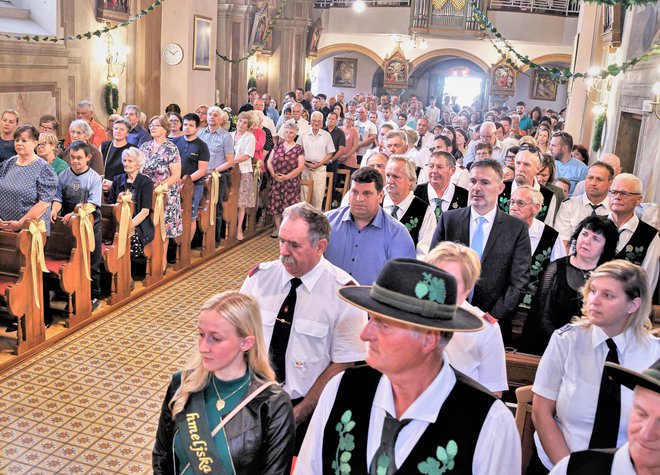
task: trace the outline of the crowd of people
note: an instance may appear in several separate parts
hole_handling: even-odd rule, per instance
[[[123,116],[111,116],[107,129],[94,119],[92,103],[81,101],[60,147],[58,120],[44,115],[38,126],[22,125],[16,110],[2,113],[0,152],[0,229],[17,232],[28,219],[67,220],[78,203],[89,206],[96,219],[101,203],[115,203],[121,193],[129,191],[135,204],[131,253],[136,258],[153,238],[152,193],[155,188],[167,194],[164,217],[167,240],[182,235],[181,179],[189,175],[195,185],[192,215],[199,211],[205,175],[220,173],[220,197],[228,190],[228,170],[239,168],[237,240],[243,240],[246,210],[255,207],[274,216],[273,238],[279,238],[280,260],[254,265],[239,292],[224,292],[212,298],[200,311],[198,348],[186,368],[174,376],[163,406],[153,458],[155,473],[184,473],[191,464],[202,473],[289,473],[293,454],[298,454],[295,473],[488,473],[521,473],[520,440],[510,412],[499,398],[507,389],[505,346],[542,356],[534,386],[533,416],[537,449],[527,473],[558,473],[601,454],[584,450],[625,447],[638,471],[660,469],[658,423],[660,399],[656,385],[622,384],[607,377],[603,364],[640,373],[660,359],[660,341],[652,335],[651,300],[657,291],[660,251],[658,206],[643,202],[643,181],[622,169],[618,156],[605,152],[595,159],[563,129],[563,114],[518,102],[513,112],[504,107],[459,106],[452,97],[423,102],[416,96],[358,94],[349,99],[343,92],[331,97],[299,89],[286,94],[281,108],[275,99],[252,88],[235,117],[226,107],[201,105],[187,114],[175,103],[147,121],[137,105],[126,106]],[[93,309],[97,307],[100,253],[91,255]],[[216,208],[216,244],[224,237],[222,198]],[[655,440],[640,427],[655,420]],[[521,335],[514,333],[514,320],[524,319]],[[347,193],[342,196],[340,175],[347,175]]]

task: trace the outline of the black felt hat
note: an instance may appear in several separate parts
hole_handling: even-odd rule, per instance
[[[457,306],[457,286],[455,278],[450,274],[431,265],[414,259],[399,258],[389,261],[385,264],[376,281],[372,286],[348,286],[340,288],[338,292],[341,298],[356,306],[385,318],[407,323],[419,327],[435,330],[457,332],[480,331],[484,325],[482,319]]]
[[[660,359],[658,359],[651,367],[640,373],[613,363],[607,362],[605,364],[606,372],[615,380],[634,391],[635,386],[640,386],[660,394]]]

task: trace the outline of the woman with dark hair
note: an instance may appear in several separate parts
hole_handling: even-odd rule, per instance
[[[575,144],[572,149],[572,157],[582,162],[587,165],[589,164],[589,154],[587,149],[584,145],[580,144]]]
[[[171,130],[168,136],[169,139],[171,139],[183,136],[183,132],[182,129],[183,125],[183,121],[182,117],[179,113],[175,112],[171,112],[168,114],[168,118],[171,128]]]
[[[529,353],[542,355],[554,331],[570,322],[571,318],[580,314],[583,302],[580,291],[593,269],[615,257],[619,235],[616,226],[607,217],[589,216],[581,222],[572,237],[570,255],[556,260],[550,263],[541,277],[537,290],[533,298],[530,311],[525,322],[521,338],[520,350]]]
[[[468,133],[462,128],[455,128],[456,136],[455,135],[456,150],[460,152],[464,157],[466,152],[468,144],[469,144],[470,140]]]
[[[463,153],[458,149],[457,145],[456,130],[453,126],[449,125],[445,125],[440,133],[445,136],[451,140],[451,150],[448,151],[453,155],[456,160],[459,160],[463,158]]]
[[[530,111],[529,116],[535,128],[539,125],[540,120],[542,116],[542,111],[540,107],[536,106]]]
[[[566,199],[568,195],[564,193],[564,190],[553,184],[556,177],[556,166],[554,158],[549,154],[541,154],[541,167],[537,173],[536,178],[539,184],[551,189],[556,198],[556,203],[555,216],[562,202]]]

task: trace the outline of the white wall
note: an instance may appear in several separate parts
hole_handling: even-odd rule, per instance
[[[12,3],[16,6],[22,8],[29,9],[31,13],[31,20],[33,21],[46,30],[50,34],[56,34],[57,16],[57,1],[49,0],[14,0]],[[62,5],[63,8],[66,7],[65,0]]]
[[[524,101],[526,104],[527,113],[533,108],[538,106],[544,109],[552,109],[558,112],[567,107],[567,99],[568,97],[566,84],[559,84],[557,87],[557,92],[555,101],[531,99],[532,86],[534,72],[528,71],[524,74],[517,77],[515,94],[505,102],[511,110],[515,110],[515,104],[519,101]],[[544,66],[552,67],[554,65],[544,64]]]
[[[375,72],[380,66],[375,63],[371,58],[361,53],[349,52],[337,53],[334,57],[329,57],[319,62],[316,67],[317,75],[316,80],[312,84],[312,91],[315,93],[323,93],[329,96],[336,95],[339,91],[343,91],[348,99],[360,91],[366,93],[371,91],[373,78]],[[347,58],[357,58],[357,71],[356,88],[351,88],[344,87],[338,88],[332,87],[334,58],[336,57]]]

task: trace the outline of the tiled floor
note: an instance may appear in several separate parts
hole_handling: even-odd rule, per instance
[[[141,298],[0,375],[0,474],[35,474],[151,473],[151,451],[165,389],[173,372],[179,370],[194,347],[196,340],[196,319],[198,308],[209,297],[219,291],[238,287],[254,263],[277,258],[277,242],[266,235],[252,240]]]

